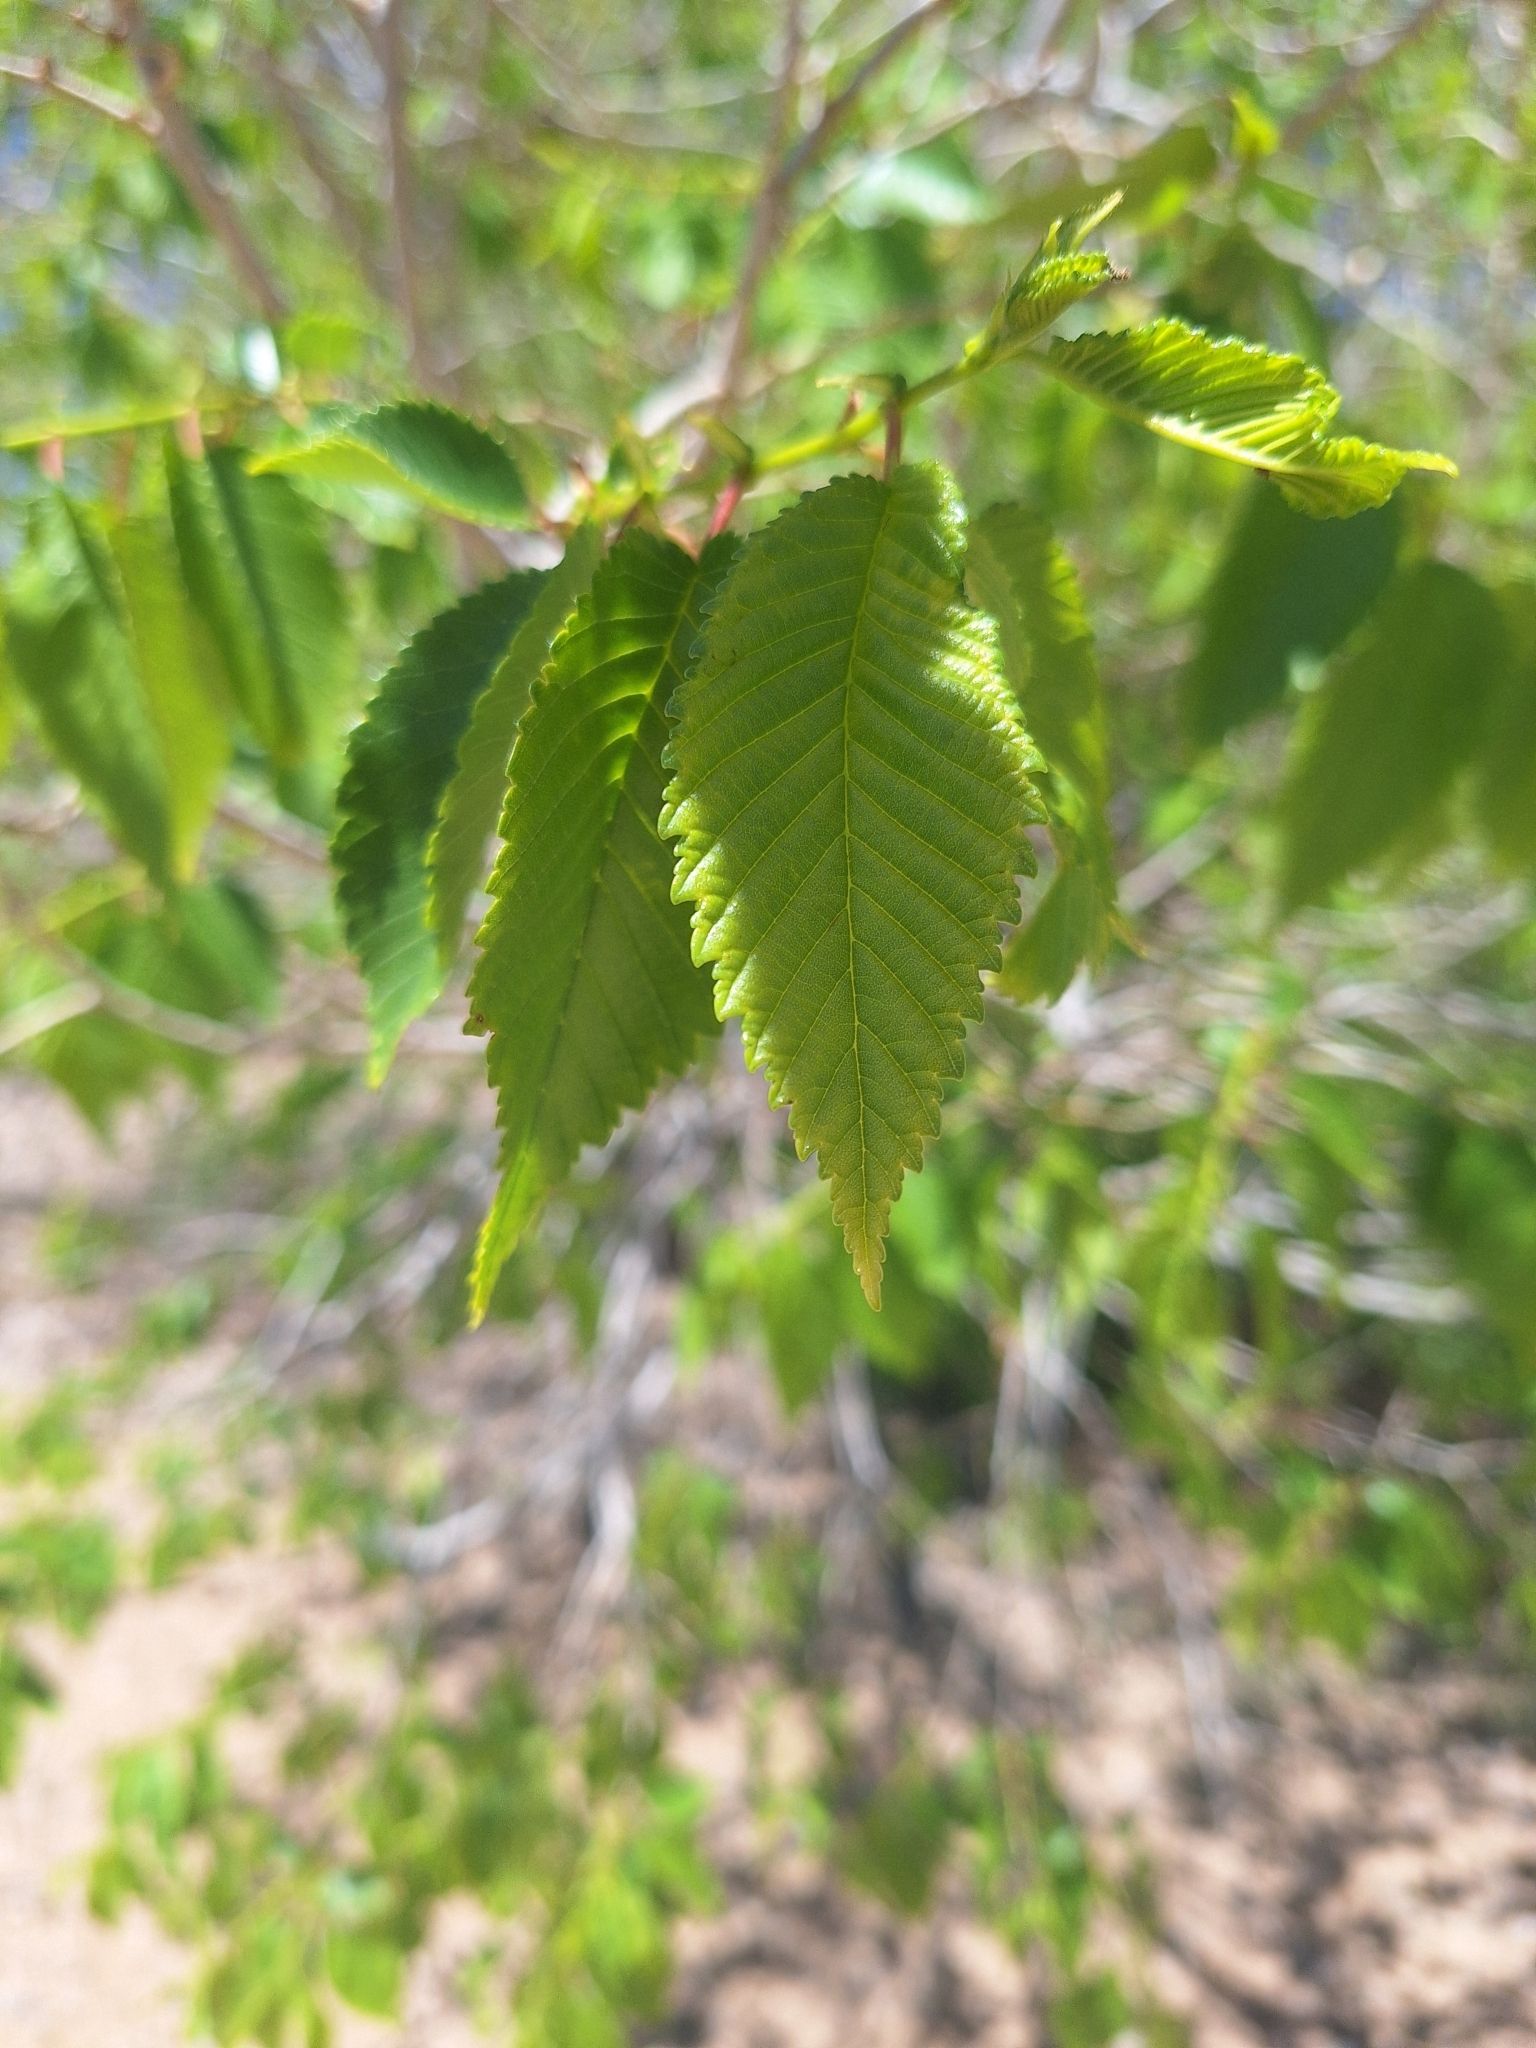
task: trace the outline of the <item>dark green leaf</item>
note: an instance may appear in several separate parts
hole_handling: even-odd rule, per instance
[[[1284,695],[1294,655],[1329,655],[1363,619],[1392,574],[1402,525],[1396,501],[1363,512],[1342,525],[1323,525],[1288,507],[1278,493],[1256,484],[1248,494],[1204,604],[1200,645],[1181,685],[1184,715],[1192,737],[1202,745],[1215,744],[1230,730],[1277,707]]]
[[[203,837],[214,810],[232,750],[226,705],[200,661],[196,630],[176,568],[171,535],[160,519],[130,518],[111,530],[110,543],[122,594],[124,619],[137,671],[158,737],[168,783],[170,867],[177,879],[188,881],[195,871]]]
[[[1500,593],[1509,650],[1488,713],[1483,746],[1477,768],[1477,805],[1482,828],[1497,857],[1512,869],[1536,869],[1536,587],[1518,583]]]
[[[1504,660],[1505,636],[1498,603],[1466,572],[1431,561],[1399,577],[1381,602],[1369,639],[1349,654],[1305,707],[1280,802],[1283,842],[1282,908],[1291,911],[1383,852],[1424,818],[1480,744],[1486,706]]]
[[[160,883],[171,879],[174,835],[171,792],[159,735],[134,663],[105,540],[84,512],[58,496],[39,508],[31,547],[13,573],[6,601],[5,633],[8,664],[58,758],[104,812],[119,843]]]
[[[473,706],[540,594],[547,572],[523,570],[485,586],[439,615],[413,637],[384,678],[348,742],[347,765],[337,797],[338,821],[332,845],[342,926],[367,980],[372,1041],[368,1069],[371,1081],[382,1081],[403,1029],[441,993],[445,970],[435,938],[426,926],[426,848]]]
[[[1069,986],[1080,964],[1097,965],[1107,952],[1111,931],[1103,887],[1090,867],[1068,861],[1062,865],[1027,924],[1008,945],[995,988],[1017,1002],[1056,1002]]]
[[[186,587],[203,628],[208,656],[255,737],[281,768],[301,763],[324,735],[347,674],[349,651],[345,596],[321,531],[319,514],[282,477],[249,477],[237,450],[221,447],[197,462],[185,458],[170,435],[165,439],[165,459],[174,531]]]
[[[1006,671],[1020,701],[1027,727],[1052,771],[1043,786],[1056,838],[1061,869],[1027,927],[1010,943],[997,987],[1017,1001],[1055,1000],[1065,991],[1080,961],[1097,968],[1107,951],[1114,921],[1116,890],[1112,839],[1105,808],[1109,793],[1106,720],[1092,632],[1074,569],[1044,521],[1018,505],[993,506],[973,524],[966,558],[969,594],[998,620]]]

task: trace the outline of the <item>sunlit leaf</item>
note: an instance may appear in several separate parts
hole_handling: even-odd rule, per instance
[[[500,816],[517,727],[555,637],[589,584],[603,549],[600,530],[589,523],[572,535],[561,562],[550,572],[487,685],[474,702],[470,722],[459,743],[454,770],[442,793],[437,822],[427,853],[428,885],[427,918],[445,965],[458,956],[470,897],[485,876],[488,843]]]
[[[1316,518],[1342,517],[1384,502],[1411,469],[1457,474],[1447,457],[1426,451],[1398,451],[1350,437],[1334,438],[1329,430],[1340,401],[1321,374],[1298,357],[1277,355],[1237,339],[1217,340],[1176,320],[1165,319],[1117,333],[1097,333],[1055,342],[1040,362],[1052,373],[1115,413],[1167,439],[1246,465],[1273,477],[1292,506]]]
[[[1015,871],[1033,864],[1024,825],[1041,815],[1028,774],[1036,762],[999,669],[995,626],[965,605],[959,581],[963,532],[960,508],[942,471],[908,466],[889,484],[851,475],[807,496],[751,541],[713,610],[699,660],[682,692],[664,830],[679,840],[675,894],[694,903],[694,958],[714,968],[717,1013],[741,1018],[749,1061],[767,1070],[772,1100],[786,1104],[801,1153],[815,1150],[864,1291],[877,1304],[890,1207],[937,1127],[943,1086],[961,1071],[965,1020],[981,1015],[981,969],[998,965],[997,926],[1018,916]]]

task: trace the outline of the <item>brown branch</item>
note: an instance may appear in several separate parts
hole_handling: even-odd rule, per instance
[[[31,59],[0,55],[0,76],[9,77],[88,110],[113,123],[134,130],[158,145],[162,142],[162,124],[159,115],[118,94],[55,66],[47,56]]]
[[[1292,151],[1303,146],[1319,128],[1323,127],[1352,100],[1363,86],[1430,28],[1447,10],[1450,0],[1424,0],[1398,32],[1381,45],[1371,57],[1348,65],[1318,98],[1291,118],[1282,132],[1282,148]]]
[[[288,300],[258,252],[229,196],[216,184],[206,151],[195,125],[177,95],[179,65],[175,53],[157,41],[144,14],[141,0],[112,0],[116,28],[133,59],[160,122],[156,145],[214,238],[221,244],[239,280],[269,325],[281,325],[289,316]]]

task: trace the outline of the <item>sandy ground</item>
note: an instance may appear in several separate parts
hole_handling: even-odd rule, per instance
[[[1155,1867],[1162,1933],[1143,1963],[1164,2002],[1190,2019],[1196,2048],[1463,2048],[1536,2044],[1536,1683],[1445,1661],[1362,1677],[1317,1654],[1277,1668],[1229,1671],[1226,1773],[1206,1783],[1197,1768],[1185,1669],[1155,1556],[1145,1545],[1100,1546],[1058,1574],[986,1561],[990,1539],[978,1516],[933,1534],[904,1580],[835,1458],[824,1414],[786,1428],[759,1372],[722,1358],[645,1422],[644,1443],[674,1438],[735,1481],[748,1515],[799,1514],[830,1534],[829,1646],[855,1722],[919,1731],[934,1753],[958,1752],[990,1715],[1054,1732],[1059,1784],[1107,1858],[1139,1845]],[[270,1532],[252,1548],[227,1551],[165,1591],[127,1590],[83,1643],[35,1628],[27,1640],[59,1684],[60,1707],[30,1719],[18,1779],[0,1799],[0,2040],[6,2048],[164,2048],[187,2037],[181,1993],[194,1960],[137,1908],[108,1928],[88,1916],[80,1872],[102,1829],[102,1765],[115,1748],[172,1726],[197,1709],[212,1675],[255,1636],[290,1627],[334,1669],[380,1683],[375,1635],[393,1594],[365,1591],[347,1553],[330,1538],[295,1549]],[[708,1838],[726,1887],[722,1912],[680,1927],[673,2016],[646,2039],[685,2048],[908,2048],[947,2042],[1046,2048],[1038,1983],[969,1910],[957,1879],[924,1922],[909,1925],[838,1883],[788,1837],[767,1832],[747,1801],[749,1726],[768,1673],[748,1665],[716,1673],[678,1717],[671,1746],[715,1793]],[[7,1408],[111,1354],[134,1299],[169,1277],[142,1243],[94,1291],[68,1292],[37,1256],[42,1218],[68,1200],[125,1205],[148,1199],[161,1132],[148,1113],[131,1119],[111,1156],[41,1087],[0,1077],[0,1404]],[[585,1539],[579,1512],[557,1501],[437,1576],[429,1593],[448,1689],[467,1691],[510,1642],[534,1660],[555,1635]],[[559,1389],[529,1370],[525,1338],[495,1327],[435,1353],[424,1402],[460,1422],[466,1493],[533,1432],[560,1428]],[[480,1926],[473,1909],[445,1910],[416,1966],[400,2026],[346,2021],[342,2042],[464,2048],[478,2036],[453,1987]],[[126,1413],[99,1492],[133,1526],[133,1461],[173,1411],[185,1417],[230,1368],[242,1333],[224,1322]],[[769,1766],[788,1786],[815,1770],[818,1742],[803,1699],[785,1694],[769,1715]]]

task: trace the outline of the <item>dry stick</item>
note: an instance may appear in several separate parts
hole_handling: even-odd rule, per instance
[[[221,244],[239,279],[269,325],[280,326],[289,316],[288,300],[258,252],[231,200],[215,183],[201,137],[176,94],[179,66],[175,53],[157,41],[145,17],[140,0],[113,0],[114,20],[154,106],[160,129],[155,143],[214,238]]]
[[[1425,0],[1394,35],[1369,60],[1347,66],[1337,79],[1310,105],[1291,118],[1282,132],[1282,149],[1297,150],[1349,103],[1363,85],[1424,33],[1447,11],[1448,0]]]

